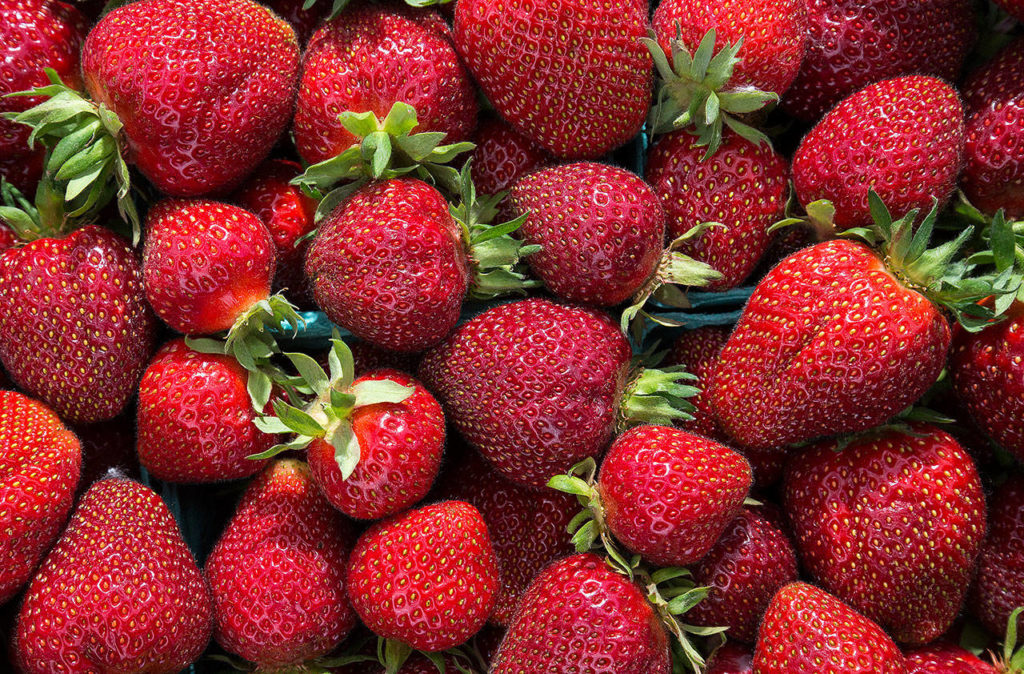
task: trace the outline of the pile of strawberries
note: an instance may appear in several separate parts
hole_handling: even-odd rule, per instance
[[[1016,0],[285,0],[0,0],[0,505],[0,670],[33,673],[279,672],[525,674],[1024,673],[1024,650],[1015,652],[1024,594],[1024,178],[1024,2]],[[706,300],[750,295],[739,315],[692,313],[696,291]],[[183,536],[181,512],[202,503],[203,536]]]

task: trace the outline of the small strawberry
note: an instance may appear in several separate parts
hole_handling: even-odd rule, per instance
[[[28,580],[40,559],[58,535],[71,508],[81,469],[82,455],[79,440],[61,421],[57,415],[42,403],[12,391],[0,391],[0,446],[4,447],[0,465],[0,528],[3,534],[0,544],[0,605],[11,599]]]
[[[487,0],[461,0],[456,7],[453,38],[460,55],[497,111],[512,127],[561,159],[596,158],[627,142],[639,131],[648,111],[652,81],[651,58],[640,40],[647,32],[648,3],[626,0],[607,3],[594,0],[512,0],[501,5]]]
[[[205,573],[212,590],[215,619],[214,638],[221,647],[254,663],[260,671],[301,666],[304,662],[331,652],[355,626],[357,620],[345,594],[345,565],[352,538],[348,524],[319,493],[307,467],[298,460],[289,459],[276,461],[249,485],[235,513],[206,562]]]
[[[507,189],[519,179],[534,170],[551,163],[551,156],[535,143],[518,132],[498,118],[488,117],[479,124],[474,141],[476,147],[473,152],[471,174],[477,189],[481,194],[494,195]]]
[[[792,674],[796,672],[841,672],[845,674],[906,674],[902,653],[880,627],[828,593],[802,582],[795,582],[782,587],[774,596],[761,623],[754,655],[753,671],[759,674]]]
[[[708,664],[707,674],[752,674],[753,656],[748,647],[741,646],[733,642],[728,642],[718,650]]]
[[[907,674],[997,674],[998,670],[990,664],[980,659],[968,651],[952,643],[940,641],[935,643],[906,651]]]
[[[210,592],[167,507],[153,491],[137,482],[117,477],[97,481],[82,498],[67,527],[30,584],[19,612],[13,650],[18,668],[27,674],[53,672],[55,663],[67,663],[68,671],[145,672],[172,674],[181,670],[200,657],[210,639],[213,619]]]
[[[1012,477],[998,488],[990,500],[989,532],[981,551],[976,578],[970,602],[971,611],[990,632],[1001,635],[1005,631],[1012,612],[1018,607],[1024,606],[1024,589],[1019,581],[1024,570],[1024,479],[1018,475]],[[1024,620],[1017,620],[1017,629],[1024,629]]]

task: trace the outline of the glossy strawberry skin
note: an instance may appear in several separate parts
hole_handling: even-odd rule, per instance
[[[681,332],[669,349],[664,362],[667,366],[680,365],[698,378],[692,384],[701,391],[688,400],[696,407],[692,420],[678,420],[676,425],[681,428],[723,443],[727,439],[719,425],[704,390],[709,382],[720,353],[729,338],[730,329],[719,326],[706,326],[697,329]]]
[[[488,117],[479,124],[474,141],[476,146],[472,155],[471,177],[479,194],[494,195],[507,189],[520,178],[534,170],[551,163],[551,156],[538,145],[515,130],[499,118]]]
[[[356,616],[345,594],[345,566],[353,538],[348,523],[320,494],[306,465],[292,458],[275,462],[249,485],[236,511],[206,563],[205,574],[212,588],[215,616],[214,638],[221,647],[265,669],[297,665],[332,651],[356,625]]]
[[[771,449],[827,435],[867,430],[881,424],[918,399],[936,379],[944,366],[951,339],[949,323],[934,305],[923,296],[902,286],[868,247],[845,240],[834,240],[806,248],[785,259],[758,284],[722,354],[707,393],[723,429],[742,446]]]
[[[235,206],[207,200],[191,199],[169,199],[158,202],[150,209],[145,222],[146,237],[143,258],[143,273],[148,301],[160,318],[176,331],[190,335],[203,335],[229,329],[246,310],[269,296],[276,261],[274,243],[265,225],[253,214]]]
[[[597,311],[534,298],[497,306],[461,325],[446,341],[425,354],[418,376],[440,399],[448,418],[468,442],[509,479],[517,483],[541,487],[555,474],[563,473],[583,458],[600,455],[612,439],[619,407],[626,383],[631,352],[628,342],[609,317]]]
[[[707,32],[713,28],[716,32],[716,50],[726,43],[735,44],[740,38],[744,41],[739,54],[740,59],[728,84],[729,88],[750,87],[782,95],[787,90],[797,74],[806,49],[807,13],[803,0],[665,0],[659,4],[653,15],[652,23],[659,43],[666,53],[671,53],[669,40],[678,36],[692,55]]]
[[[461,64],[450,41],[447,25],[435,11],[398,5],[385,7],[362,2],[351,7],[319,29],[311,39],[304,58],[294,125],[296,146],[303,159],[310,163],[323,161],[341,153],[358,140],[337,121],[339,114],[346,111],[371,112],[383,120],[395,102],[404,102],[417,109],[417,132],[443,132],[446,144],[469,140],[475,127],[478,110],[470,78]]]
[[[783,109],[804,122],[816,121],[843,98],[874,82],[915,73],[956,80],[962,65],[973,44],[976,32],[973,3],[969,0],[809,0],[807,4],[808,24],[808,46],[799,74],[782,100]]]
[[[308,448],[307,455],[313,478],[331,504],[349,517],[360,519],[375,520],[393,515],[414,505],[426,495],[437,476],[445,444],[445,419],[440,404],[419,382],[407,375],[394,370],[375,370],[356,379],[354,385],[367,381],[389,381],[415,389],[414,393],[401,403],[383,403],[356,408],[350,418],[360,449],[360,459],[353,473],[345,481],[336,461],[334,447],[317,438]]]
[[[714,656],[708,663],[707,674],[752,674],[752,663],[753,657],[749,649],[730,641],[717,651]]]
[[[968,651],[954,644],[945,642],[939,642],[931,645],[916,648],[906,652],[907,674],[997,674],[998,670],[990,664],[978,658]]]
[[[492,664],[492,674],[558,674],[573,670],[598,674],[667,674],[671,671],[667,635],[652,607],[648,604],[642,591],[625,577],[616,573],[598,556],[589,553],[572,556],[551,564],[538,575],[526,592]]]
[[[317,303],[332,321],[369,343],[392,351],[418,352],[442,340],[456,324],[470,283],[469,264],[460,226],[454,220],[441,193],[418,179],[404,178],[372,183],[362,188],[321,223],[319,232],[310,247],[305,266]]]
[[[448,501],[406,512],[373,525],[361,535],[349,559],[346,584],[350,599],[362,622],[379,636],[399,640],[418,650],[436,652],[464,643],[483,626],[494,607],[498,585],[497,563],[485,522],[474,506],[458,501]]]
[[[561,159],[596,158],[626,142],[638,132],[647,114],[653,78],[651,56],[639,39],[647,34],[647,3],[629,0],[606,3],[593,0],[543,0],[536,2],[517,0],[500,4],[485,0],[463,0],[455,7],[454,40],[460,55],[499,114],[514,128]]]
[[[633,297],[654,274],[663,253],[666,224],[665,212],[651,188],[635,175],[623,169],[596,163],[582,162],[557,166],[537,171],[518,181],[508,193],[507,206],[513,216],[528,215],[517,233],[527,244],[540,245],[542,249],[526,258],[531,270],[552,293],[566,300],[600,306],[615,306]]]
[[[722,146],[709,160],[703,160],[707,148],[696,144],[696,138],[684,130],[664,135],[649,151],[645,177],[660,198],[668,216],[668,236],[671,241],[703,222],[720,223],[725,226],[707,229],[698,239],[680,246],[679,250],[711,266],[724,276],[706,287],[712,291],[725,290],[739,285],[749,276],[772,242],[768,228],[783,217],[788,196],[788,167],[785,159],[766,144],[757,146],[730,132],[725,133]]]
[[[144,296],[142,275],[135,254],[124,239],[105,229],[91,224],[62,238],[46,238],[0,253],[0,358],[15,384],[52,407],[63,419],[75,423],[89,423],[112,418],[123,409],[131,397],[151,352],[155,322]]]
[[[0,605],[11,599],[28,580],[40,559],[59,534],[72,505],[81,470],[82,456],[80,441],[61,421],[57,415],[43,404],[14,391],[0,391],[0,444],[4,449],[0,457],[0,528],[4,533],[0,546]]]
[[[985,533],[985,500],[973,460],[951,436],[934,427],[920,424],[907,431],[881,431],[877,436],[856,440],[838,452],[834,441],[819,444],[789,462],[785,484],[785,503],[803,564],[825,589],[885,628],[898,641],[917,645],[930,642],[948,630],[960,610]]]
[[[88,35],[81,57],[86,88],[93,99],[115,112],[123,123],[129,158],[160,191],[173,196],[196,196],[232,189],[265,158],[291,118],[299,66],[299,46],[292,26],[252,0],[212,0],[200,3],[183,0],[146,0],[121,7],[106,14]]]
[[[212,632],[212,608],[209,590],[166,505],[152,490],[126,478],[108,478],[95,483],[82,498],[64,533],[47,556],[28,589],[19,614],[13,649],[18,667],[27,674],[51,672],[54,662],[68,663],[69,671],[178,672],[200,657]]]
[[[249,455],[264,452],[277,442],[278,436],[261,432],[253,423],[256,417],[247,390],[247,373],[233,357],[192,351],[181,337],[167,343],[158,352],[146,370],[140,382],[137,416],[138,437],[137,450],[141,464],[157,479],[183,483],[208,483],[253,476],[265,467],[268,462],[248,459]]]
[[[749,465],[742,456],[717,442],[673,428],[658,426],[639,426],[620,435],[611,446],[601,466],[597,486],[607,526],[617,540],[657,566],[687,566],[705,556],[726,527],[739,513],[751,486],[752,477]]]
[[[952,86],[936,78],[915,75],[887,80],[870,85],[845,99],[827,114],[804,138],[794,156],[792,168],[794,186],[801,205],[827,198],[836,207],[835,224],[842,228],[871,225],[873,221],[868,206],[868,193],[872,188],[897,218],[913,209],[928,211],[936,200],[943,206],[954,190],[963,160],[964,132],[963,109],[956,91]]]
[[[878,625],[858,613],[828,593],[802,582],[795,582],[782,587],[772,599],[759,629],[758,641],[755,649],[753,670],[759,674],[791,674],[795,672],[842,672],[846,674],[906,674],[902,653]]]
[[[992,634],[1004,634],[1012,611],[1019,606],[1024,605],[1024,591],[1019,580],[1024,572],[1024,479],[1018,475],[1012,477],[997,489],[990,501],[989,531],[979,558],[977,575],[970,602],[971,611]],[[1024,620],[1018,619],[1018,630],[1024,629]]]

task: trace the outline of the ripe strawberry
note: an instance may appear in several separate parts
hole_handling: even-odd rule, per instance
[[[31,193],[35,191],[43,173],[45,152],[41,147],[36,152],[27,157],[5,155],[0,157],[0,177],[24,193]],[[0,226],[4,225],[0,219]]]
[[[1013,476],[997,489],[990,502],[989,531],[979,558],[977,574],[970,602],[971,611],[993,634],[1004,634],[1009,618],[1014,609],[1024,605],[1024,591],[1019,581],[1024,570],[1024,478]],[[1024,620],[1018,620],[1018,630],[1024,628]]]
[[[396,102],[407,103],[416,109],[418,121],[417,132],[442,132],[447,143],[469,140],[472,134],[478,112],[471,82],[452,46],[445,22],[434,10],[396,6],[384,7],[368,3],[361,3],[352,6],[320,28],[311,39],[304,58],[294,123],[294,135],[299,154],[309,163],[318,163],[334,157],[359,141],[337,119],[342,112],[371,112],[382,120]]]
[[[374,370],[385,369],[392,369],[404,372],[415,372],[420,362],[418,354],[405,353],[386,350],[361,341],[353,341],[349,343],[353,358],[354,374],[358,376]]]
[[[134,481],[117,477],[98,481],[86,492],[62,535],[31,582],[20,610],[13,648],[17,666],[27,674],[53,672],[54,663],[68,663],[69,671],[178,672],[199,658],[208,643],[212,628],[211,594],[166,505],[152,490]]]
[[[791,674],[795,672],[842,672],[846,674],[905,674],[904,660],[900,651],[880,627],[831,595],[806,583],[796,582],[782,587],[774,596],[761,623],[754,655],[754,671],[760,674]]]
[[[247,459],[250,455],[262,453],[275,444],[276,436],[261,432],[253,423],[256,416],[247,389],[247,372],[235,359],[224,355],[200,353],[189,348],[181,337],[167,343],[157,352],[140,381],[137,417],[138,435],[137,448],[140,462],[152,476],[165,481],[189,483],[214,482],[252,476],[264,468],[266,462]]]
[[[755,509],[745,508],[727,527],[704,558],[693,568],[694,580],[697,585],[711,588],[707,597],[687,613],[688,622],[709,627],[719,625],[729,626],[727,637],[752,644],[756,639],[758,626],[765,610],[777,590],[798,578],[796,554],[788,536],[782,529]]]
[[[375,524],[361,535],[349,559],[346,586],[351,602],[363,623],[379,636],[400,641],[417,650],[436,652],[464,643],[483,626],[494,607],[498,585],[497,564],[485,523],[477,510],[464,502],[449,501],[406,512]]]
[[[788,191],[788,167],[785,159],[766,144],[755,144],[732,132],[724,134],[722,144],[712,157],[704,159],[706,148],[689,132],[677,131],[661,137],[649,151],[645,177],[660,198],[668,216],[669,239],[680,237],[696,224],[703,222],[719,223],[725,227],[711,227],[695,240],[681,246],[681,251],[709,265],[722,274],[722,278],[709,284],[708,291],[724,290],[737,286],[749,276],[772,242],[768,228],[784,215]]]
[[[7,372],[19,387],[42,400],[68,422],[89,423],[112,418],[123,409],[134,391],[151,351],[155,321],[143,295],[142,276],[134,252],[120,236],[96,226],[88,226],[59,238],[42,238],[0,254],[0,357]]]
[[[861,439],[851,440],[845,447],[833,441],[817,445],[789,462],[785,483],[785,503],[803,564],[825,589],[886,629],[899,642],[924,645],[947,631],[960,610],[985,533],[985,503],[980,480],[972,459],[951,436],[934,427],[918,423],[907,430],[884,430]]]
[[[324,438],[314,439],[307,451],[310,470],[313,478],[331,504],[349,517],[361,519],[379,519],[390,516],[414,505],[426,495],[437,476],[445,443],[445,418],[439,403],[421,384],[411,377],[395,370],[375,370],[356,379],[353,386],[370,381],[386,381],[414,389],[411,395],[399,403],[382,403],[360,407],[353,411],[350,418],[352,430],[360,445],[360,457],[354,470],[346,479],[335,457],[335,448]]]
[[[782,102],[783,109],[803,121],[813,123],[843,98],[874,82],[915,73],[956,80],[976,35],[973,3],[969,0],[807,0],[808,46],[800,71]]]
[[[135,411],[131,407],[120,415],[108,421],[75,426],[71,429],[80,440],[82,457],[81,476],[76,493],[76,499],[81,497],[93,483],[109,474],[112,469],[119,474],[137,480],[141,480],[141,470],[136,449],[136,434]]]
[[[695,409],[692,420],[681,420],[676,424],[681,428],[723,443],[727,439],[715,417],[714,412],[703,390],[710,381],[721,350],[727,342],[730,332],[729,328],[717,326],[708,326],[682,332],[671,345],[664,361],[666,365],[679,365],[697,377],[692,384],[702,390],[690,399]]]
[[[728,642],[717,651],[712,659],[708,664],[707,674],[752,674],[752,667],[753,655],[748,649],[733,642]]]
[[[40,402],[11,391],[0,391],[0,444],[4,449],[0,459],[0,527],[4,534],[0,542],[0,605],[11,599],[28,580],[40,559],[58,535],[71,508],[81,469],[82,455],[79,440],[60,420],[56,414]]]
[[[319,493],[307,466],[296,459],[277,460],[249,485],[236,511],[206,562],[205,573],[212,589],[215,618],[214,638],[224,649],[254,663],[260,670],[293,667],[332,651],[356,625],[356,618],[345,593],[345,565],[352,538],[348,524]]]
[[[962,164],[964,137],[963,109],[955,88],[939,79],[915,75],[886,80],[869,86],[845,99],[825,116],[804,138],[793,159],[793,180],[797,196],[804,206],[821,199],[830,200],[835,208],[835,224],[843,228],[871,225],[868,191],[873,189],[890,209],[901,214],[916,208],[927,210],[935,199],[944,205],[953,192]]]
[[[511,126],[561,159],[596,158],[629,141],[640,129],[648,110],[652,82],[651,57],[640,40],[647,32],[648,3],[627,0],[605,3],[592,0],[542,0],[536,3],[517,0],[499,4],[485,0],[463,0],[455,7],[454,40],[458,51],[494,108]]]
[[[906,652],[907,674],[997,674],[998,670],[990,664],[978,658],[968,651],[952,643],[940,641],[929,645],[916,648]]]
[[[300,45],[306,44],[318,26],[328,15],[331,9],[331,4],[324,2],[319,2],[307,8],[307,0],[267,0],[264,4],[278,15],[289,22],[295,31]]]
[[[551,163],[551,156],[535,143],[522,135],[498,118],[488,117],[480,123],[474,140],[476,147],[472,154],[473,160],[471,174],[477,189],[481,194],[494,195],[507,189],[520,178],[534,170]]]
[[[575,555],[550,565],[538,575],[526,592],[492,664],[492,674],[553,674],[575,670],[582,672],[614,672],[624,674],[667,674],[671,671],[668,638],[653,608],[646,600],[643,592],[626,577],[615,572],[598,556],[589,553]]]

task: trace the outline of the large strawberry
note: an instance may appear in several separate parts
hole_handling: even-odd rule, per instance
[[[1004,634],[1011,614],[1018,606],[1024,606],[1024,591],[1019,581],[1024,569],[1024,478],[1015,475],[997,489],[990,501],[989,531],[979,558],[977,575],[970,602],[972,613],[979,618],[984,626],[994,634]],[[1024,621],[1018,620],[1017,625],[1018,629],[1024,628]]]
[[[828,593],[802,582],[795,582],[781,588],[772,599],[760,626],[754,656],[754,672],[761,674],[792,674],[796,672],[841,672],[845,674],[905,674],[903,654],[880,627]]]
[[[249,485],[236,511],[205,564],[205,573],[212,590],[215,619],[214,638],[223,648],[254,663],[260,670],[293,667],[332,651],[356,625],[356,617],[345,594],[345,565],[351,543],[350,527],[320,494],[306,466],[294,458],[276,461]]]
[[[845,99],[825,116],[804,138],[793,159],[792,172],[797,197],[805,207],[818,200],[830,200],[835,208],[835,223],[844,228],[870,225],[872,220],[868,198],[869,191],[874,190],[891,210],[901,214],[913,209],[929,209],[934,199],[944,204],[953,192],[962,164],[964,133],[963,109],[956,90],[944,81],[935,78],[915,75],[890,79],[870,85]]]
[[[62,535],[31,582],[20,609],[13,650],[18,668],[28,674],[53,672],[54,663],[73,663],[71,671],[85,671],[175,673],[197,660],[209,641],[213,625],[210,592],[168,508],[152,490],[132,480],[115,477],[96,482],[84,495]]]
[[[998,670],[992,665],[980,659],[970,652],[961,647],[949,642],[940,641],[929,645],[919,647],[906,651],[907,674],[998,674]]]
[[[71,508],[81,469],[82,453],[79,440],[60,420],[55,413],[40,402],[11,391],[0,391],[0,445],[4,448],[0,461],[0,527],[4,533],[0,545],[0,605],[10,599],[29,579],[35,566],[59,533]]]
[[[512,0],[501,5],[487,0],[461,0],[456,7],[454,36],[456,47],[495,110],[517,130],[558,157],[570,159],[598,157],[630,140],[640,129],[648,110],[652,80],[651,58],[640,40],[647,32],[648,3],[628,0],[607,3],[594,0]]]
[[[803,564],[823,587],[867,617],[881,624],[898,641],[915,644],[929,643],[947,630],[957,616],[966,593],[985,532],[985,502],[979,477],[971,457],[952,437],[935,427],[919,424],[905,430],[885,430],[841,444],[828,442],[817,445],[789,462],[785,483],[785,505]]]
[[[479,124],[474,141],[476,146],[472,155],[473,162],[471,172],[474,183],[481,194],[492,195],[506,190],[522,176],[551,162],[551,156],[535,143],[516,131],[499,118],[487,117]]]

